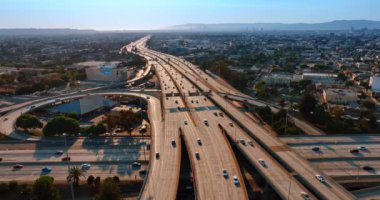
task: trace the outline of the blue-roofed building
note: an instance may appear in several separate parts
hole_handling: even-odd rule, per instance
[[[83,115],[105,108],[109,108],[114,106],[118,103],[101,96],[87,96],[87,97],[76,100],[63,104],[52,107],[54,108],[48,109],[52,112],[61,113],[76,113],[79,115]]]

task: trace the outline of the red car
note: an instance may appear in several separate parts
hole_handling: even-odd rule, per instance
[[[70,161],[72,159],[69,157],[64,157],[63,156],[62,161]]]

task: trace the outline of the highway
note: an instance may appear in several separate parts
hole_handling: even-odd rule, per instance
[[[171,65],[174,68],[184,76],[203,92],[209,92],[211,89],[212,95],[208,96],[211,100],[231,117],[234,121],[251,135],[269,154],[287,168],[289,168],[292,172],[296,174],[297,179],[307,186],[311,190],[320,198],[327,199],[354,199],[354,196],[330,178],[326,177],[328,184],[323,184],[314,178],[316,174],[321,174],[321,172],[313,168],[306,160],[290,149],[283,143],[275,137],[267,133],[265,129],[260,125],[255,123],[247,116],[233,106],[220,95],[216,93],[217,89],[214,89],[219,85],[212,85],[217,83],[210,83],[213,78],[203,72],[199,69],[183,60],[179,61],[176,57],[145,49],[144,48],[143,52],[157,55],[164,60],[167,60]]]
[[[237,126],[231,127],[232,120],[210,101],[208,97],[198,94],[190,97],[189,94],[196,93],[198,89],[189,81],[166,64],[161,62],[174,77],[174,80],[177,80],[179,87],[183,89],[183,93],[185,97],[187,105],[194,117],[195,124],[203,124],[205,119],[207,119],[209,124],[208,132],[208,136],[212,134],[211,144],[219,144],[225,143],[226,138],[220,138],[220,142],[215,140],[221,135],[221,130],[219,126],[222,125],[230,137],[234,134],[238,135],[240,139],[244,138],[247,142],[250,137],[239,128]],[[283,198],[302,199],[300,195],[301,192],[307,192],[307,189],[302,186],[303,185],[294,180],[292,176],[284,169],[279,170],[278,163],[273,159],[267,159],[266,162],[270,167],[264,167],[257,162],[261,155],[263,158],[267,157],[265,151],[256,144],[258,151],[257,155],[249,152],[249,148],[245,148],[245,154],[251,157],[252,163],[263,173],[271,178],[274,188],[278,190]],[[162,91],[172,88],[172,86],[164,85],[165,86]],[[203,141],[205,136],[201,136],[201,140],[205,143],[207,142]],[[206,126],[198,126],[198,129],[204,128]],[[226,165],[227,162],[222,161],[222,165]],[[172,91],[170,90],[166,92],[170,92],[177,93],[177,91]],[[192,141],[196,141],[196,137],[193,137]],[[293,188],[289,193],[289,187]],[[185,131],[185,140],[187,135]],[[213,148],[220,148],[220,145],[219,146]],[[195,187],[199,188],[199,184]],[[214,115],[217,113],[218,117]]]
[[[167,150],[177,148],[170,143],[173,137],[179,145],[179,130],[181,130],[181,136],[188,151],[192,170],[194,175],[196,199],[247,199],[247,194],[240,170],[232,151],[227,141],[223,136],[215,123],[209,122],[209,126],[205,126],[203,121],[206,117],[203,113],[189,111],[191,101],[200,103],[206,101],[204,95],[194,98],[184,95],[189,92],[195,92],[194,87],[191,83],[182,78],[182,76],[170,67],[161,61],[157,61],[155,65],[155,70],[159,77],[163,94],[163,103],[165,111],[165,135],[159,138],[167,138],[166,142],[155,141],[156,146],[163,144],[165,149],[160,151],[160,158],[152,162],[158,162],[167,163],[162,165],[167,165],[172,169],[166,161],[167,157],[177,157],[166,154]],[[173,199],[176,197],[166,198],[161,198],[170,187],[165,184],[161,184],[161,180],[165,178],[160,173],[149,173],[147,185],[156,185],[153,190],[149,190],[146,185],[141,199],[155,198],[153,199]],[[232,180],[232,176],[237,176],[240,182],[239,186],[235,186]],[[223,169],[227,170],[229,175],[226,179],[222,174]],[[135,47],[140,48],[145,44],[141,43]],[[175,163],[179,167],[180,159]],[[201,145],[197,142],[198,137],[201,141]],[[172,185],[173,190],[176,189],[176,185]],[[168,166],[163,169],[168,172]],[[155,56],[149,55],[150,59]],[[195,154],[198,153],[199,159]]]
[[[81,167],[82,164],[87,163],[91,164],[91,168],[85,172],[89,175],[101,176],[102,179],[112,176],[118,176],[123,180],[142,179],[145,177],[138,172],[146,169],[149,158],[150,152],[146,150],[146,145],[148,140],[117,138],[100,138],[96,139],[76,138],[68,138],[68,147],[67,149],[62,137],[60,140],[54,141],[25,142],[21,143],[16,143],[13,141],[1,141],[0,156],[2,160],[0,163],[0,181],[8,182],[12,180],[16,180],[20,182],[33,182],[42,174],[41,169],[44,167],[49,167],[53,170],[48,174],[54,176],[55,180],[60,181],[65,181],[67,176],[67,162],[62,162],[61,159],[66,156],[66,150],[68,150],[68,154],[71,158],[70,165]],[[136,161],[142,163],[142,167],[133,167],[132,163]],[[22,169],[14,170],[13,165],[20,164],[24,166]],[[63,154],[57,154],[55,153],[62,150]]]

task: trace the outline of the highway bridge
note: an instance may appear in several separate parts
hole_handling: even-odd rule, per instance
[[[178,89],[182,87],[182,98],[187,103],[192,97],[186,95],[190,89],[186,85],[185,80],[191,84],[191,88],[199,90],[201,92],[209,92],[212,94],[206,97],[208,100],[210,102],[223,113],[224,118],[206,118],[210,124],[212,119],[222,127],[227,118],[228,124],[225,133],[232,135],[236,139],[235,135],[243,132],[242,137],[248,137],[247,141],[254,140],[259,148],[251,148],[249,153],[254,154],[257,149],[262,149],[267,155],[261,159],[277,161],[276,166],[286,172],[286,176],[279,176],[283,179],[287,179],[287,183],[276,188],[285,188],[289,190],[292,181],[296,186],[290,189],[293,193],[278,189],[276,190],[283,198],[291,194],[298,194],[293,197],[303,199],[300,195],[301,190],[309,190],[311,194],[315,194],[317,198],[326,199],[355,199],[353,195],[331,179],[327,177],[328,186],[315,179],[315,174],[321,174],[321,172],[313,167],[303,158],[289,148],[277,138],[267,133],[265,129],[259,124],[254,123],[250,118],[233,106],[218,93],[218,88],[222,86],[210,76],[188,62],[173,56],[150,50],[141,45],[136,45],[137,52],[144,56],[149,55],[149,57],[154,58],[161,61],[168,72],[172,74],[172,79],[176,84]],[[202,118],[200,112],[191,112],[193,118]],[[260,169],[257,160],[252,160],[251,163],[256,163],[256,168]],[[273,185],[279,183],[266,178]],[[177,86],[184,83],[184,86]],[[194,153],[190,148],[189,152]],[[243,131],[238,131],[240,127]],[[147,40],[147,37],[142,40]],[[272,168],[272,165],[267,168]],[[299,184],[300,187],[295,187]],[[222,149],[217,151],[224,151]],[[205,97],[201,96],[201,99]],[[233,125],[229,125],[231,122]]]

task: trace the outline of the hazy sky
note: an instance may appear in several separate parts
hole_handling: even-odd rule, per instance
[[[242,23],[267,22],[281,22],[285,23],[304,22],[322,22],[340,19],[359,19],[380,20],[380,0],[0,0],[0,28],[73,28],[86,29],[109,30],[150,29],[160,28],[172,25],[191,23],[221,23],[238,22]]]

